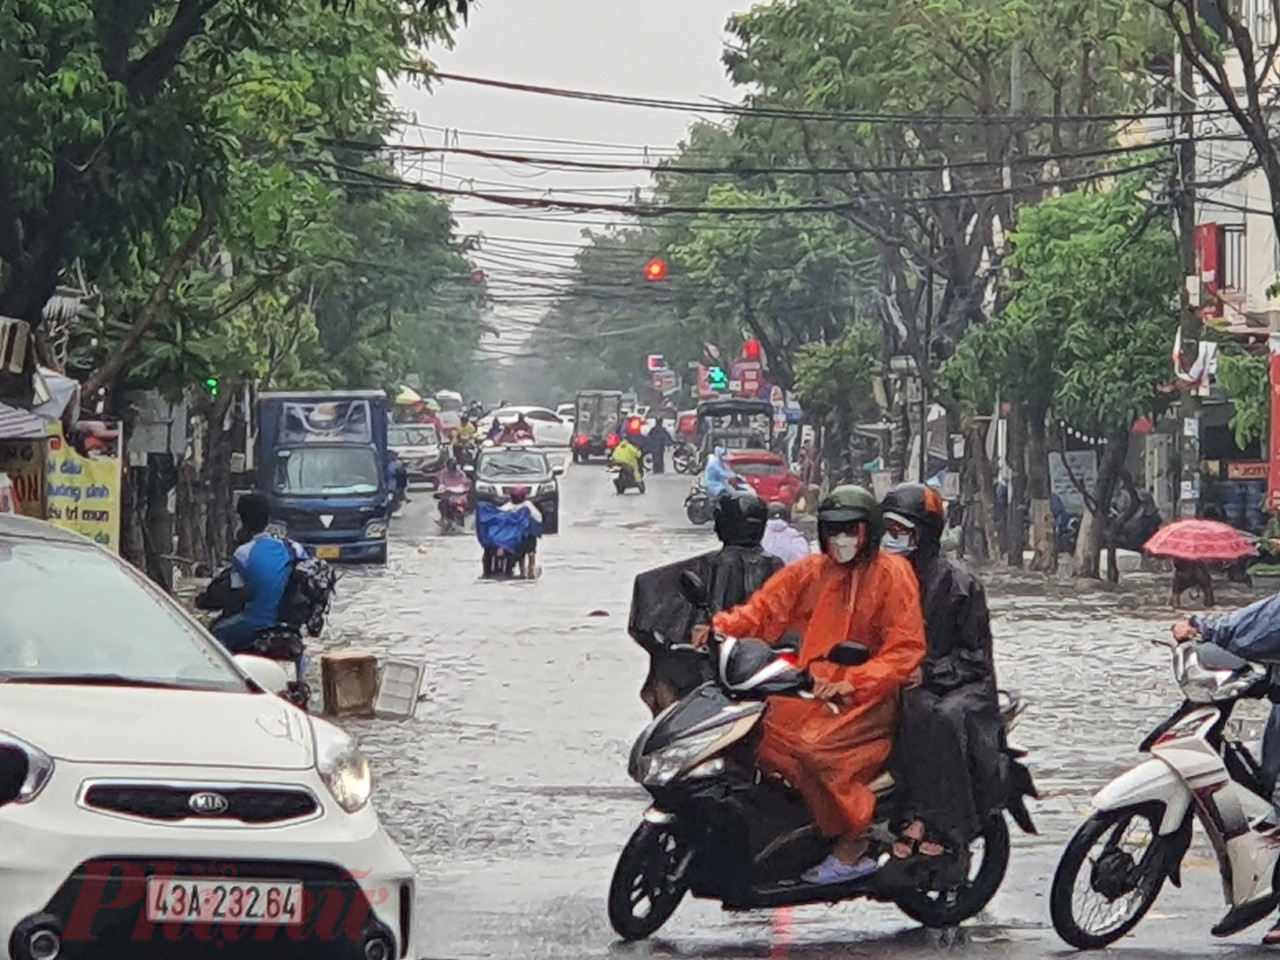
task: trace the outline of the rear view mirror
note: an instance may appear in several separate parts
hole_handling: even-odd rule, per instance
[[[468,464],[462,467],[462,472],[467,475],[470,476],[474,475],[475,469],[474,465]]]
[[[690,571],[685,571],[680,574],[679,582],[681,593],[690,604],[698,608],[705,608],[709,606],[709,596],[705,583],[698,575]]]
[[[848,641],[837,644],[829,653],[826,659],[831,662],[841,666],[852,667],[859,666],[866,663],[871,657],[870,651],[863,645]]]
[[[552,475],[555,477],[559,477],[565,475],[565,468],[563,464],[552,466]]]
[[[798,654],[802,646],[802,636],[798,631],[792,630],[787,632],[773,645],[776,650],[787,651]]]

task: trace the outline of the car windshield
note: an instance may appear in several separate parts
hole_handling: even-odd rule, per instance
[[[389,444],[393,447],[414,447],[433,446],[439,444],[439,436],[434,426],[424,425],[398,425],[389,427]]]
[[[274,476],[274,489],[276,493],[295,496],[331,496],[371,494],[380,489],[380,471],[376,455],[371,448],[352,446],[317,446],[292,448],[278,451]]]
[[[4,585],[5,600],[0,605],[0,682],[9,681],[187,687],[201,689],[244,691],[248,687],[211,640],[154,587],[99,550],[85,546],[21,540],[0,540],[0,580]],[[67,602],[77,597],[85,606]]]
[[[544,455],[530,451],[504,451],[487,455],[482,457],[477,472],[478,479],[491,482],[500,482],[519,479],[535,479],[551,475]]]
[[[744,462],[732,461],[729,466],[740,476],[781,476],[786,472],[782,464],[756,461],[748,461]]]

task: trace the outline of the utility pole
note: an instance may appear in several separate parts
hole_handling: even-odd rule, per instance
[[[931,375],[931,344],[934,314],[934,271],[933,262],[936,256],[934,230],[931,224],[929,239],[929,258],[926,275],[924,336],[921,352],[921,365],[918,372],[920,385],[920,431],[919,480],[922,484],[927,481],[928,458],[928,416],[930,401],[928,386]]]
[[[1177,195],[1178,229],[1183,280],[1180,325],[1183,347],[1190,362],[1198,353],[1203,326],[1199,311],[1199,275],[1195,242],[1196,210],[1194,187],[1196,172],[1195,110],[1197,106],[1193,64],[1179,49],[1178,58],[1180,64],[1177,91],[1179,105],[1180,139],[1178,150],[1179,181]],[[1200,401],[1193,390],[1183,390],[1179,405],[1179,488],[1177,498],[1177,517],[1193,517],[1198,514],[1201,488],[1200,459]]]

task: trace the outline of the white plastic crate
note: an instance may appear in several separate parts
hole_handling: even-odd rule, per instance
[[[384,660],[381,665],[378,691],[374,704],[374,714],[382,719],[408,719],[414,717],[425,668],[424,661],[396,660]]]

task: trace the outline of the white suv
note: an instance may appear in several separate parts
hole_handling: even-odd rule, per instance
[[[410,955],[415,887],[411,866],[383,829],[370,803],[373,784],[368,762],[342,729],[298,710],[262,687],[176,604],[132,569],[83,538],[22,517],[0,516],[0,920],[0,955],[23,960],[87,956],[176,956],[351,957],[386,960]]]

